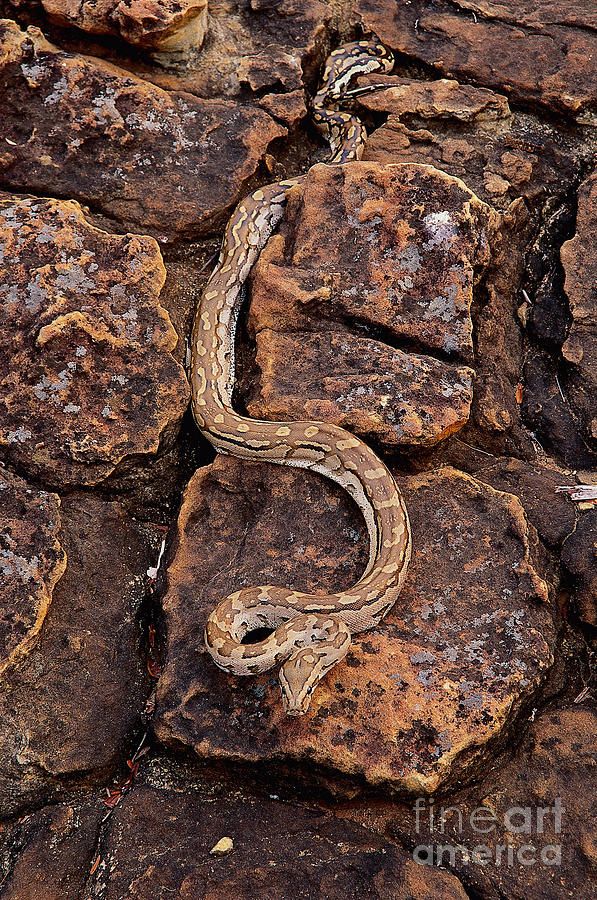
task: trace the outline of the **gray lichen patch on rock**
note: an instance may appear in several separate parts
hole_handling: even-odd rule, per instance
[[[0,195],[0,243],[4,257],[0,267],[0,450],[23,469],[59,485],[91,485],[105,479],[126,456],[156,453],[165,434],[174,432],[187,404],[188,386],[183,370],[171,355],[178,337],[159,299],[165,275],[159,247],[151,237],[109,235],[88,224],[77,202],[27,199]]]
[[[37,488],[0,466],[0,674],[12,663],[26,655],[36,639],[50,605],[54,587],[63,574],[66,566],[66,556],[59,539],[60,526],[59,499],[57,495]]]

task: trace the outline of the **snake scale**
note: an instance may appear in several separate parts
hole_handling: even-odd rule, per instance
[[[402,587],[410,557],[411,539],[407,510],[401,494],[389,470],[366,444],[338,426],[308,421],[280,422],[251,419],[237,414],[232,407],[235,332],[244,283],[263,246],[281,218],[287,193],[306,178],[298,176],[259,188],[239,204],[227,224],[219,259],[202,295],[193,324],[191,370],[193,415],[201,432],[219,452],[251,460],[259,460],[308,469],[339,483],[353,498],[365,518],[371,551],[367,568],[353,588],[332,594],[307,593],[276,586],[256,586],[237,591],[221,601],[209,615],[205,630],[205,645],[217,666],[234,675],[258,674],[282,662],[279,675],[284,709],[288,715],[301,715],[308,709],[314,687],[331,668],[343,659],[349,648],[352,634],[375,627],[393,606]],[[338,165],[360,158],[367,135],[358,118],[338,108],[343,101],[373,88],[349,89],[354,76],[377,71],[390,72],[394,63],[392,54],[376,40],[353,42],[334,51],[327,60],[322,86],[313,99],[313,121],[327,136],[332,151],[328,164]],[[261,627],[273,630],[267,638],[253,643],[242,643],[247,634]]]

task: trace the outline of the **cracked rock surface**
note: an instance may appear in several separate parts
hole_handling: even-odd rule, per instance
[[[187,404],[188,388],[184,372],[171,354],[178,340],[167,313],[158,300],[165,274],[159,248],[151,237],[132,235],[109,235],[89,225],[79,204],[71,201],[40,200],[0,195],[1,298],[0,379],[0,442],[9,460],[21,469],[57,485],[93,485],[106,478],[125,458],[155,452],[164,436],[175,431]]]
[[[256,0],[0,0],[0,732],[0,900],[339,898],[394,900],[538,900],[588,896],[596,879],[596,506],[571,500],[561,486],[597,483],[595,296],[597,23],[592,5],[559,0],[314,1]],[[204,620],[227,593],[256,583],[334,591],[355,584],[369,559],[364,520],[346,492],[312,473],[215,455],[189,415],[188,344],[195,308],[215,260],[224,224],[237,201],[259,186],[298,173],[307,176],[289,194],[285,215],[250,274],[236,333],[235,407],[250,417],[335,421],[370,443],[393,472],[407,500],[414,549],[404,591],[377,628],[354,636],[348,656],[322,679],[305,717],[284,716],[276,671],[235,679],[214,666],[203,645]],[[381,88],[351,103],[369,133],[362,161],[329,168],[327,145],[309,121],[309,106],[329,50],[374,32],[396,54],[394,71],[358,80]]]

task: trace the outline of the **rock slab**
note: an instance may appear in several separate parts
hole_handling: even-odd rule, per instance
[[[414,549],[407,584],[395,606],[375,630],[355,636],[349,656],[320,683],[307,715],[293,720],[283,715],[275,672],[249,679],[228,676],[217,669],[203,647],[202,632],[207,615],[220,599],[243,586],[270,583],[310,589],[337,589],[356,582],[366,549],[362,522],[342,493],[321,480],[269,466],[218,458],[210,467],[199,471],[189,483],[180,516],[164,605],[168,632],[167,663],[159,685],[155,734],[168,745],[190,747],[201,757],[320,763],[326,769],[404,791],[433,791],[479,766],[488,743],[499,741],[519,711],[537,692],[551,661],[554,633],[545,584],[533,564],[535,536],[516,497],[496,491],[448,467],[399,481],[405,490],[414,536]]]
[[[151,237],[110,235],[88,224],[77,202],[0,196],[0,451],[18,467],[55,485],[93,485],[105,479],[125,458],[156,453],[165,439],[173,437],[187,404],[188,386],[183,369],[171,356],[178,337],[158,298],[166,275],[157,243]]]
[[[233,204],[243,195],[246,182],[254,174],[270,143],[287,132],[262,110],[229,101],[200,99],[181,91],[168,92],[103,61],[63,52],[47,41],[37,27],[22,32],[13,21],[0,21],[0,90],[6,98],[3,145],[0,150],[0,184],[16,190],[73,197],[118,220],[125,228],[169,239],[209,232],[220,225]]]
[[[433,446],[463,426],[470,412],[474,374],[471,307],[474,284],[489,259],[491,237],[500,219],[459,181],[428,166],[355,163],[343,166],[315,166],[302,184],[290,192],[286,214],[278,232],[269,241],[254,268],[248,330],[256,345],[257,374],[243,397],[251,416],[270,419],[311,419],[335,422],[389,448]]]
[[[60,542],[59,496],[36,488],[0,466],[0,674],[13,662],[25,655],[36,639],[50,605],[54,588],[66,569],[66,556]]]

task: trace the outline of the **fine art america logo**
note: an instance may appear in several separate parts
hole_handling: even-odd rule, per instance
[[[480,806],[471,811],[464,811],[457,806],[435,807],[434,799],[418,797],[414,806],[416,833],[430,842],[418,844],[413,850],[413,860],[421,865],[457,867],[462,865],[525,866],[552,866],[561,864],[561,844],[558,839],[562,829],[562,816],[565,810],[559,797],[555,798],[552,807],[529,807],[513,806],[498,814],[488,806]],[[467,836],[467,846],[448,842],[464,832]],[[470,846],[468,839],[471,833],[479,836],[477,846]]]

